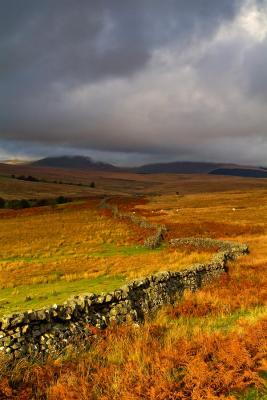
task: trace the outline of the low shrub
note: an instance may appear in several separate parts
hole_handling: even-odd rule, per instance
[[[4,208],[5,207],[5,203],[6,203],[4,199],[0,197],[0,208]]]
[[[66,197],[62,196],[60,196],[56,198],[56,203],[59,204],[63,204],[68,202],[69,201]]]

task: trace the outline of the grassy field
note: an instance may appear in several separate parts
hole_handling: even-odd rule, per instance
[[[120,196],[174,194],[178,192],[182,195],[220,192],[229,191],[266,190],[266,185],[267,179],[255,179],[208,175],[176,174],[138,174],[122,172],[72,170],[56,168],[43,168],[30,166],[14,165],[6,165],[0,163],[0,196],[8,199],[27,198],[48,198],[60,195],[75,197],[79,196],[114,195]],[[11,178],[12,174],[17,176],[22,175],[31,175],[37,178],[47,180],[48,183],[22,181]],[[95,189],[85,186],[77,186],[79,184],[89,185],[92,181],[95,182]],[[63,184],[50,183],[54,181],[65,183]]]
[[[87,348],[86,344],[55,360],[49,360],[43,365],[23,361],[8,372],[3,371],[0,390],[9,399],[25,399],[74,400],[78,399],[125,400],[149,399],[154,400],[177,399],[209,400],[218,399],[267,399],[267,180],[176,175],[143,177],[158,182],[157,193],[143,198],[116,198],[112,200],[122,209],[142,215],[151,222],[165,224],[168,230],[163,247],[155,251],[140,247],[147,232],[126,221],[114,220],[108,214],[96,208],[96,200],[46,209],[13,211],[0,217],[1,263],[0,275],[2,304],[1,312],[22,308],[29,308],[59,301],[73,293],[108,290],[135,276],[145,275],[157,270],[176,269],[200,260],[205,261],[211,257],[211,253],[182,248],[175,251],[168,248],[168,239],[187,236],[225,239],[248,243],[251,253],[230,264],[228,273],[195,293],[187,293],[175,306],[163,308],[154,319],[141,326],[128,326],[112,327],[97,334],[98,339]]]
[[[143,229],[129,222],[113,218],[97,208],[99,201],[93,200],[74,204],[70,204],[53,207],[42,207],[16,211],[12,210],[3,211],[0,220],[0,315],[40,307],[58,302],[63,302],[71,295],[87,292],[101,292],[111,290],[130,279],[166,269],[179,270],[190,264],[209,260],[212,252],[197,250],[193,252],[186,249],[173,250],[163,245],[160,249],[154,250],[145,249],[142,245],[145,237],[151,234],[150,230]]]

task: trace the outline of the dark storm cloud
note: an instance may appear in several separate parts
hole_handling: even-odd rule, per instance
[[[27,153],[27,149],[42,149],[37,154],[57,148],[85,148],[100,151],[128,152],[159,156],[206,157],[210,150],[216,152],[222,136],[235,135],[237,146],[242,137],[250,134],[264,136],[261,109],[255,108],[248,124],[244,123],[243,116],[248,106],[240,93],[249,96],[250,91],[264,98],[265,87],[260,84],[267,76],[262,64],[266,58],[265,42],[244,48],[245,38],[238,34],[231,40],[213,41],[221,27],[233,24],[246,5],[246,1],[225,0],[217,2],[210,0],[113,0],[48,0],[44,1],[28,0],[0,0],[0,125],[1,147],[6,148],[8,141],[13,149],[24,145],[23,153]],[[258,8],[264,9],[266,1],[258,1]],[[258,62],[258,66],[251,61],[250,52]],[[240,105],[234,114],[235,100]],[[235,76],[239,69],[241,78]],[[210,142],[207,147],[201,145]]]
[[[23,74],[28,75],[32,72],[31,79],[44,77],[47,83],[62,81],[65,85],[66,79],[77,81],[90,80],[114,75],[121,76],[130,74],[142,67],[148,60],[152,49],[169,40],[180,40],[194,33],[201,34],[207,33],[223,19],[232,17],[236,8],[234,0],[225,0],[216,4],[212,0],[192,1],[169,1],[165,2],[152,0],[118,0],[114,1],[106,0],[80,0],[76,1],[68,0],[47,0],[43,2],[34,0],[26,0],[22,2],[11,0],[1,1],[1,48],[3,56],[1,71],[1,76],[20,75],[23,79]]]

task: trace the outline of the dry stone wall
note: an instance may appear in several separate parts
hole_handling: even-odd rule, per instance
[[[45,356],[64,349],[67,345],[89,337],[94,334],[94,327],[102,329],[113,323],[119,324],[128,321],[142,322],[147,314],[152,314],[163,305],[172,304],[180,298],[186,289],[194,291],[207,282],[223,273],[227,268],[227,261],[248,252],[248,246],[227,242],[216,242],[212,241],[213,245],[217,244],[221,250],[214,256],[210,263],[194,265],[182,271],[176,272],[161,272],[142,279],[135,280],[111,293],[75,296],[61,305],[56,304],[48,308],[6,316],[0,320],[0,351],[17,358],[28,355],[37,354]],[[192,244],[192,238],[184,239],[173,240],[171,245]]]
[[[164,238],[167,229],[165,225],[161,225],[149,222],[148,220],[135,214],[136,213],[124,212],[120,211],[116,205],[112,205],[108,203],[109,198],[104,198],[100,203],[99,208],[103,208],[108,209],[111,211],[113,217],[116,218],[131,220],[130,221],[134,224],[146,229],[153,229],[156,231],[152,235],[148,236],[144,241],[143,246],[149,249],[154,249],[158,248],[161,244]]]

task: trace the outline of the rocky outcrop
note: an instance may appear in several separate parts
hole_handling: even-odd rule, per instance
[[[48,308],[11,315],[0,319],[0,351],[18,358],[26,355],[37,354],[45,356],[61,350],[73,342],[87,338],[94,334],[94,327],[102,329],[113,323],[119,324],[128,321],[142,322],[147,314],[152,314],[163,305],[172,304],[180,298],[186,289],[194,291],[207,282],[223,273],[227,268],[227,261],[233,259],[237,256],[248,252],[248,246],[229,242],[214,241],[210,239],[205,239],[207,245],[207,240],[220,250],[213,258],[210,263],[193,265],[182,271],[176,272],[161,272],[142,279],[134,280],[123,287],[111,293],[99,294],[90,294],[79,296],[75,296],[61,305],[56,304]],[[192,244],[193,238],[172,240],[171,245]]]

